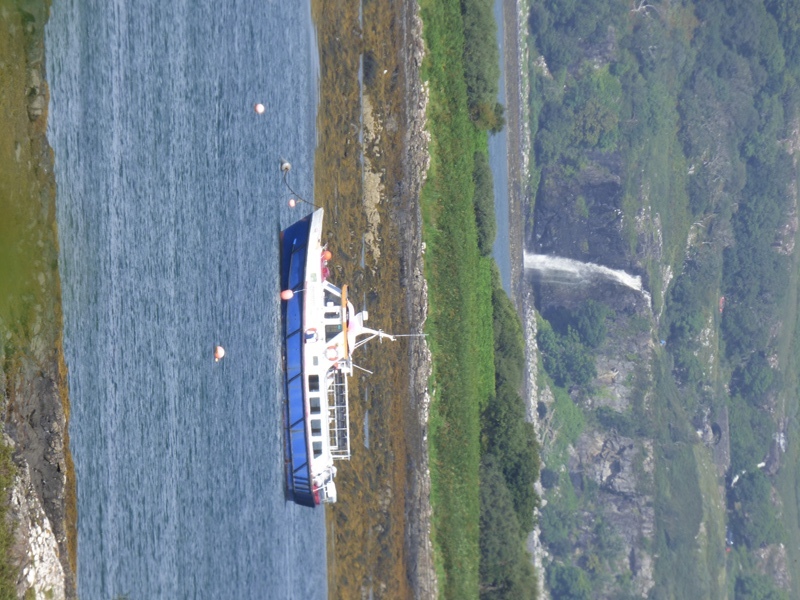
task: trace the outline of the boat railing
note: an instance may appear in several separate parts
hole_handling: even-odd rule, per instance
[[[330,450],[334,459],[345,460],[350,459],[349,426],[349,413],[347,383],[347,377],[343,372],[333,369],[333,380],[328,387],[328,409]]]

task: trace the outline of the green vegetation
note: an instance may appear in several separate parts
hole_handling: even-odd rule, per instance
[[[529,583],[534,579],[522,542],[531,525],[535,498],[532,485],[538,474],[538,458],[533,430],[524,421],[524,409],[519,394],[521,363],[514,367],[503,365],[495,373],[497,340],[512,347],[520,359],[522,355],[520,327],[507,318],[514,312],[510,304],[498,305],[498,285],[491,259],[486,257],[494,240],[493,199],[487,154],[486,115],[476,110],[486,93],[496,94],[497,56],[490,2],[463,3],[449,0],[421,3],[427,52],[423,77],[430,82],[429,124],[432,137],[430,171],[422,196],[429,300],[428,337],[434,358],[434,396],[431,408],[432,499],[434,507],[434,540],[438,553],[441,593],[443,598],[491,598],[513,591],[535,593]],[[473,42],[478,33],[494,47],[494,70],[485,69],[464,50],[481,51]],[[500,491],[481,486],[481,478],[498,482]],[[512,518],[502,509],[510,504],[515,508]],[[489,424],[482,436],[481,417]],[[507,426],[511,429],[500,436],[494,433]],[[483,20],[488,6],[490,22]],[[494,77],[494,87],[484,85]],[[506,561],[513,555],[513,566]],[[509,519],[501,525],[497,519]]]
[[[539,450],[533,425],[526,421],[526,406],[519,392],[522,386],[522,372],[524,361],[524,346],[520,321],[508,297],[502,289],[499,274],[495,268],[493,272],[493,292],[492,296],[494,341],[495,390],[482,416],[482,432],[484,443],[484,462],[497,460],[497,467],[502,473],[510,491],[521,534],[523,538],[534,527],[533,514],[539,501],[532,487],[539,474]]]
[[[655,351],[653,382],[645,383],[629,413],[601,407],[585,415],[586,422],[628,436],[654,438],[656,535],[648,551],[658,557],[652,598],[721,597],[726,587],[733,598],[780,598],[788,595],[760,574],[747,552],[782,541],[787,522],[797,535],[797,502],[798,478],[791,457],[780,455],[780,472],[775,455],[775,431],[797,416],[798,362],[797,358],[798,258],[795,220],[797,119],[800,102],[800,2],[793,0],[622,3],[534,0],[529,21],[534,50],[531,60],[531,129],[535,136],[534,189],[541,190],[540,179],[577,192],[562,207],[576,224],[593,218],[593,198],[575,183],[610,164],[621,163],[623,230],[632,258],[646,268],[665,351]],[[575,316],[551,311],[538,331],[543,366],[557,386],[569,387],[578,402],[594,378],[592,334],[580,329]],[[552,548],[565,548],[576,539],[567,515],[554,506],[550,494],[558,491],[557,502],[568,501],[565,478],[558,470],[562,441],[574,435],[575,428],[552,425],[555,440],[545,439],[548,467],[541,479],[551,501],[542,513],[542,533]],[[709,465],[712,452],[703,447],[694,430],[720,418],[730,443],[730,467],[726,481]],[[735,548],[728,562],[722,551],[724,511],[710,500],[716,487],[747,470],[725,498]],[[546,578],[553,592],[568,596],[580,573],[573,572],[568,585],[561,578],[571,566],[593,578],[588,564],[566,559]],[[574,425],[580,408],[556,386],[553,423],[559,416]],[[726,453],[713,449],[717,467],[725,465]],[[647,389],[656,396],[646,409],[641,400]],[[591,247],[586,240],[576,240],[585,253]],[[783,506],[775,500],[776,487],[781,489]]]
[[[563,309],[553,311],[546,315],[547,320],[540,320],[537,335],[537,343],[542,354],[544,368],[558,386],[565,387],[572,385],[584,385],[596,376],[594,351],[602,344],[606,335],[606,319],[612,312],[606,305],[592,300],[588,300],[573,312]]]
[[[0,442],[0,494],[2,498],[0,502],[0,556],[5,558],[0,563],[0,599],[5,600],[16,599],[16,580],[18,572],[9,562],[13,540],[13,529],[7,517],[9,508],[8,503],[10,496],[10,491],[16,472],[12,459],[12,449]]]
[[[657,556],[655,598],[709,598],[710,578],[705,561],[697,559],[700,549],[697,537],[703,515],[703,500],[700,487],[698,466],[693,445],[697,438],[684,410],[681,391],[671,376],[672,366],[667,356],[662,355],[654,362],[654,389],[657,395],[653,403],[656,460],[655,487],[656,532],[653,551]]]
[[[524,363],[524,343],[520,320],[510,300],[502,289],[499,274],[495,268],[493,272],[493,292],[492,296],[494,341],[495,391],[482,416],[483,454],[481,464],[481,598],[535,598],[535,577],[529,556],[524,545],[528,533],[534,526],[534,511],[540,502],[532,486],[539,475],[539,447],[532,424],[526,421],[526,406],[519,393],[521,387]],[[498,521],[505,521],[500,540],[501,530]]]
[[[29,119],[25,94],[29,87],[26,69],[26,52],[36,44],[35,35],[26,35],[26,31],[41,33],[37,28],[44,20],[47,8],[46,2],[35,3],[5,2],[0,17],[0,95],[0,229],[0,344],[0,362],[10,389],[22,353],[29,352],[36,306],[49,306],[53,299],[48,296],[53,290],[37,282],[36,273],[49,274],[55,271],[57,253],[52,226],[54,215],[48,213],[47,202],[42,201],[50,192],[48,178],[40,167],[41,143],[44,127],[44,117],[34,124]],[[11,450],[0,437],[0,599],[16,599],[16,581],[19,570],[12,564],[13,524],[9,515],[12,485],[16,472]],[[3,389],[1,402],[6,401],[7,390]]]
[[[517,518],[512,495],[508,488],[502,470],[491,455],[486,455],[481,464],[481,525],[480,598],[487,600],[504,600],[510,598],[531,598],[536,586],[536,579],[532,564],[524,546],[525,538],[525,530],[521,527]]]
[[[556,598],[567,600],[588,600],[591,598],[592,586],[585,572],[577,567],[556,564],[548,573],[548,584],[553,595]]]
[[[733,507],[733,516],[731,522],[734,529],[749,548],[758,548],[771,543],[785,542],[782,529],[776,514],[775,508],[771,500],[771,486],[766,475],[760,469],[743,475],[730,492],[731,503]]]
[[[540,127],[536,142],[537,158],[540,164],[553,163],[563,159],[577,160],[582,151],[597,148],[603,150],[613,149],[617,141],[621,90],[619,81],[609,73],[607,68],[597,70],[587,65],[585,71],[573,86],[568,86],[561,99],[547,103],[540,118]]]
[[[729,595],[734,600],[789,600],[790,596],[785,590],[780,589],[770,577],[760,572],[751,555],[743,551],[733,551],[731,559],[737,566],[738,572],[730,587],[731,591]]]
[[[501,286],[499,274],[489,255],[496,235],[492,178],[487,156],[486,130],[497,131],[502,125],[502,107],[495,103],[499,73],[495,25],[489,0],[431,0],[420,3],[428,52],[422,74],[430,83],[429,121],[431,134],[431,166],[422,198],[429,298],[428,337],[434,360],[434,395],[430,416],[434,526],[442,598],[536,598],[536,578],[525,544],[538,500],[533,488],[539,469],[538,445],[532,425],[525,420],[525,405],[520,395],[524,361],[524,344],[519,316]]]
[[[497,26],[493,14],[493,0],[461,0],[460,5],[462,15],[464,40],[463,55],[464,79],[466,83],[469,113],[476,127],[494,132],[500,131],[504,125],[504,109],[496,100],[498,93],[498,82],[500,74],[497,38]]]
[[[496,235],[497,228],[494,210],[494,201],[493,178],[487,154],[479,151],[474,154],[474,168],[473,172],[474,194],[473,202],[478,233],[478,246],[482,255],[487,256],[491,254]]]
[[[788,600],[788,594],[784,591],[777,589],[773,581],[768,576],[758,573],[751,573],[738,576],[736,580],[734,600]]]
[[[556,557],[568,557],[574,547],[577,534],[577,520],[578,500],[571,482],[567,474],[563,474],[559,482],[557,495],[550,496],[548,503],[542,511],[540,516],[541,536],[543,542]]]

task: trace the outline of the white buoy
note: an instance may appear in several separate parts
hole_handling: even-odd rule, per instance
[[[287,161],[283,159],[281,159],[280,166],[280,170],[283,172],[287,172],[291,170],[291,164]]]
[[[293,208],[296,206],[296,202],[294,198],[290,198],[288,202],[289,207]]]
[[[265,112],[265,108],[264,104],[260,103],[256,103],[254,107],[256,113],[260,115],[264,113]]]
[[[225,355],[225,351],[223,347],[218,345],[216,345],[214,351],[214,358],[215,362],[219,362]]]

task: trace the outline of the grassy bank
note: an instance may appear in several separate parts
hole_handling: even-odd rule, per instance
[[[0,17],[0,62],[5,66],[0,71],[0,329],[3,394],[2,413],[7,424],[20,417],[14,411],[15,395],[31,393],[30,377],[51,379],[58,387],[65,415],[70,418],[62,344],[62,320],[58,266],[58,244],[55,217],[55,183],[52,166],[52,152],[45,137],[47,118],[47,89],[41,79],[44,57],[44,28],[49,2],[3,2]],[[67,473],[64,521],[58,528],[66,533],[69,562],[74,569],[77,559],[77,509],[76,488],[67,432],[63,438]],[[13,538],[12,520],[2,516],[0,522],[0,598],[16,597],[15,584],[17,573],[10,542]],[[0,452],[0,515],[7,514],[14,471],[12,452],[4,447]]]
[[[441,596],[445,598],[477,598],[479,582],[479,516],[480,412],[494,389],[490,259],[480,256],[473,203],[473,158],[476,151],[486,151],[487,135],[477,130],[470,119],[462,59],[464,44],[462,17],[459,2],[451,0],[425,0],[421,4],[427,54],[422,77],[430,83],[428,120],[431,137],[431,165],[422,200],[429,300],[428,338],[434,358],[434,395],[431,408],[430,435],[432,491],[434,514],[434,543],[436,547]]]
[[[434,539],[441,597],[476,598],[479,592],[481,412],[494,392],[492,288],[492,260],[481,255],[474,197],[476,154],[485,160],[487,149],[486,125],[495,113],[477,98],[472,112],[463,63],[464,23],[459,2],[431,2],[422,7],[427,55],[422,78],[430,83],[429,123],[432,163],[422,201],[429,301],[428,340],[434,352],[433,403],[430,414],[430,444]],[[371,318],[390,331],[406,331],[402,267],[401,224],[408,184],[404,162],[408,157],[394,149],[403,147],[410,114],[404,112],[409,84],[401,61],[409,50],[395,23],[403,17],[402,6],[385,3],[363,4],[363,19],[359,21],[359,4],[348,0],[314,0],[321,55],[320,105],[315,173],[315,196],[337,220],[337,233],[329,240],[334,256],[345,257],[336,275],[351,283],[352,296],[368,298]],[[362,423],[369,412],[369,451],[355,451],[351,461],[342,464],[336,479],[343,499],[328,511],[329,597],[346,599],[392,590],[392,597],[411,597],[418,573],[413,550],[404,545],[418,543],[404,519],[418,517],[402,493],[420,462],[413,449],[424,443],[417,415],[407,397],[408,363],[399,359],[404,349],[388,344],[370,352],[363,365],[376,373],[358,380],[358,390],[351,390],[351,423]],[[364,205],[374,206],[379,214],[380,257],[366,244],[363,264],[346,258],[362,254],[362,233],[376,226],[365,220]],[[353,449],[366,443],[360,427],[351,427]],[[364,63],[362,96],[357,87],[359,54]],[[363,116],[364,140],[362,148],[355,126]],[[484,12],[489,4],[469,8]],[[491,227],[484,222],[484,242]]]

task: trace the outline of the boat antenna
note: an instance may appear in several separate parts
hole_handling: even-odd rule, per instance
[[[288,181],[288,175],[292,167],[290,163],[284,159],[281,159],[280,168],[283,174],[283,179],[284,183],[291,193],[295,195],[299,200],[316,208],[320,208],[315,204],[307,200],[298,194],[290,185]],[[295,198],[291,198],[289,201],[289,206],[293,208],[296,204]]]

